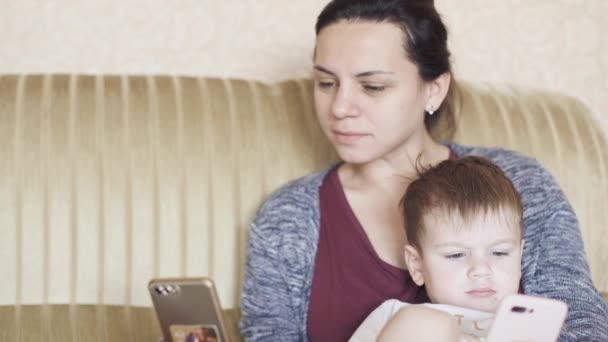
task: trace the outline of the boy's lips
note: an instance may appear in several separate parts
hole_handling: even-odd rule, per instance
[[[495,291],[490,288],[478,288],[465,292],[468,294],[475,297],[489,297],[495,295],[496,291]]]

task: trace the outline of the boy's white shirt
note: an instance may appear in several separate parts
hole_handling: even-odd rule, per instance
[[[461,332],[479,337],[483,342],[493,320],[494,314],[466,308],[449,305],[427,303],[422,305],[451,314],[458,320]],[[375,341],[382,329],[394,314],[400,309],[411,304],[394,299],[391,299],[386,301],[377,308],[367,317],[350,338],[348,342],[358,342]]]

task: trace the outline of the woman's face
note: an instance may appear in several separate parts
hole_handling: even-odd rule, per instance
[[[413,151],[419,150],[427,134],[424,124],[424,112],[431,94],[432,83],[424,82],[419,76],[417,67],[406,55],[404,48],[404,35],[398,27],[390,23],[356,22],[341,21],[321,29],[317,37],[314,64],[314,76],[315,82],[314,93],[316,110],[322,129],[335,148],[338,154],[345,162],[359,164],[381,159],[400,159],[408,156],[406,152],[413,148]]]

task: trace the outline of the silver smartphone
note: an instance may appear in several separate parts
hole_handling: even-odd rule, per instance
[[[230,342],[227,333],[223,319],[221,307],[213,281],[208,278],[203,277],[199,278],[160,278],[151,280],[147,286],[159,321],[165,342]]]

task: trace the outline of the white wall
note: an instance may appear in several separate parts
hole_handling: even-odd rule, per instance
[[[308,75],[314,36],[313,26],[316,16],[327,0],[287,1],[283,0],[184,0],[172,2],[157,0],[140,1],[126,0],[87,1],[67,0],[7,0],[0,12],[0,73],[39,72],[128,73],[163,73],[250,78],[268,81]],[[563,92],[579,97],[591,108],[604,127],[608,128],[608,69],[608,23],[601,19],[608,17],[608,0],[436,0],[437,5],[449,25],[457,77],[470,80],[508,83]]]

